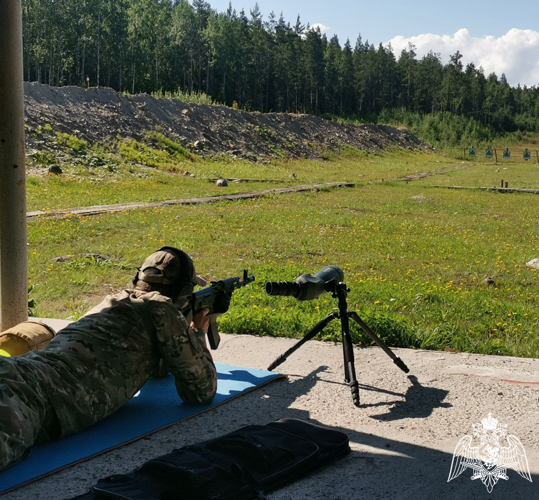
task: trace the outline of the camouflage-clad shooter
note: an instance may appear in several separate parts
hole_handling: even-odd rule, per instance
[[[80,319],[58,332],[46,347],[13,357],[0,357],[0,471],[26,456],[33,444],[77,433],[115,412],[140,390],[150,377],[165,369],[174,375],[179,396],[187,403],[207,405],[213,400],[217,385],[216,370],[204,339],[209,322],[206,310],[195,314],[190,325],[179,309],[196,284],[205,284],[196,276],[194,265],[187,254],[175,248],[165,247],[147,257],[133,281],[134,288],[110,296]],[[223,312],[228,308],[228,302],[223,304]]]

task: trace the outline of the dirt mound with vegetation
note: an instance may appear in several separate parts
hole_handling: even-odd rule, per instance
[[[318,158],[327,151],[351,147],[374,152],[383,150],[389,147],[400,147],[408,149],[422,149],[426,145],[408,131],[388,126],[346,124],[309,115],[247,112],[223,106],[185,103],[177,99],[155,98],[146,94],[124,95],[108,88],[53,87],[36,83],[25,83],[25,109],[28,147],[36,149],[47,146],[46,135],[52,133],[68,134],[91,144],[112,142],[118,139],[133,139],[144,142],[148,132],[158,132],[177,142],[188,150],[202,156],[221,154],[243,158],[255,161],[267,158]]]

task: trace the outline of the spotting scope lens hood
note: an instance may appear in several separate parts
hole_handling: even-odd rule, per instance
[[[268,295],[277,296],[292,296],[300,301],[306,301],[315,299],[322,294],[331,290],[331,284],[334,282],[339,283],[344,281],[344,273],[338,266],[326,266],[313,276],[309,274],[303,274],[297,278],[294,282],[288,282],[284,281],[278,282],[270,281],[266,283],[266,291]]]
[[[268,295],[275,296],[292,296],[296,298],[298,297],[301,291],[299,283],[294,282],[282,281],[270,281],[266,283],[266,291]]]

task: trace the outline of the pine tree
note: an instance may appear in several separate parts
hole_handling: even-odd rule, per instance
[[[348,40],[342,47],[336,34],[329,39],[320,32],[302,24],[299,17],[293,26],[282,15],[278,18],[272,11],[265,21],[256,3],[248,15],[242,10],[238,13],[230,3],[227,10],[221,13],[214,11],[207,0],[22,0],[24,68],[25,79],[53,85],[105,85],[132,92],[179,89],[189,92],[204,91],[219,102],[262,111],[287,111],[331,114],[345,116],[356,115],[366,120],[391,119],[399,109],[399,116],[406,114],[433,115],[425,120],[439,138],[438,127],[443,120],[468,138],[479,134],[479,124],[491,131],[539,130],[539,86],[511,87],[504,74],[485,77],[483,70],[470,63],[464,68],[460,51],[453,54],[447,64],[442,64],[440,54],[431,52],[418,61],[415,48],[411,43],[396,59],[390,46],[375,46],[359,37],[353,49]]]

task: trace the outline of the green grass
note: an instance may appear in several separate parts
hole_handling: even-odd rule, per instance
[[[297,184],[346,181],[362,184],[397,178],[402,176],[454,166],[455,160],[442,156],[395,149],[387,152],[383,155],[367,153],[348,147],[339,155],[326,153],[325,160],[277,160],[265,163],[255,163],[227,158],[208,159],[204,160],[197,158],[177,143],[158,133],[149,133],[148,138],[149,144],[130,140],[119,141],[112,150],[104,150],[95,146],[81,154],[65,158],[52,152],[35,154],[29,160],[29,166],[45,168],[54,163],[59,164],[64,172],[61,176],[32,173],[27,180],[27,205],[29,211],[141,201],[142,202],[264,190]],[[282,184],[260,182],[252,183],[230,183],[227,189],[219,188],[207,180],[221,177],[283,181]]]
[[[245,161],[200,161],[178,144],[158,134],[149,134],[150,141],[155,142],[154,147],[135,141],[121,141],[114,152],[104,150],[94,147],[83,155],[65,158],[52,152],[35,154],[29,160],[29,167],[43,169],[54,163],[59,164],[64,172],[61,176],[33,173],[27,177],[27,207],[29,211],[141,201],[141,202],[215,195],[276,188],[275,183],[231,183],[227,189],[220,188],[208,180],[221,177],[235,177],[269,179],[282,179],[285,184],[291,181],[285,168],[273,165],[258,165]]]
[[[75,136],[66,133],[56,132],[56,136],[58,144],[72,150],[75,153],[81,153],[85,151],[88,147],[88,142]],[[52,127],[48,124],[45,125],[45,130],[52,131]]]
[[[535,163],[514,162],[484,163],[467,162],[462,165],[462,169],[449,172],[439,175],[422,179],[419,183],[427,185],[437,185],[477,187],[501,187],[501,181],[507,182],[509,188],[532,189],[539,189],[539,183],[537,180],[539,173],[539,165]]]
[[[176,159],[180,161],[184,160],[188,160],[193,162],[197,160],[197,158],[182,146],[178,143],[170,139],[161,133],[157,132],[148,132],[147,136],[152,142],[153,146],[164,149],[168,154],[173,156]]]
[[[264,293],[265,280],[292,280],[304,272],[314,273],[327,264],[342,266],[350,291],[349,304],[389,345],[433,349],[453,348],[460,351],[537,357],[539,352],[539,295],[538,272],[525,266],[526,261],[539,257],[539,236],[537,232],[538,197],[531,195],[449,190],[427,187],[440,182],[440,175],[411,183],[374,181],[455,165],[455,161],[442,157],[393,151],[382,157],[349,152],[346,157],[327,161],[282,162],[268,165],[198,162],[194,164],[203,173],[217,167],[228,173],[252,169],[252,175],[287,178],[293,171],[301,181],[356,180],[358,187],[284,195],[246,201],[132,211],[87,218],[40,219],[29,222],[29,267],[36,316],[78,317],[108,293],[127,285],[146,254],[165,244],[181,247],[191,254],[200,273],[209,279],[240,275],[245,267],[254,273],[257,281],[235,293],[231,310],[220,319],[222,331],[281,336],[299,336],[334,309],[335,302],[328,293],[313,301],[300,303],[291,298],[269,297]],[[90,252],[110,256],[108,263],[81,258],[63,263],[52,262],[55,256]],[[470,168],[453,172],[451,183],[463,185],[473,179]],[[145,191],[142,185],[125,178],[126,187],[140,198]],[[533,169],[521,171],[522,184],[533,185],[537,175]],[[326,330],[324,339],[339,340],[336,323]],[[354,327],[353,341],[369,344],[370,340]],[[493,277],[495,286],[481,284],[486,277]]]
[[[152,97],[160,99],[164,98],[169,99],[177,99],[185,103],[206,104],[211,105],[216,103],[212,98],[212,97],[202,92],[184,92],[179,88],[173,92],[167,91],[163,92],[162,90],[153,92],[151,93]]]

